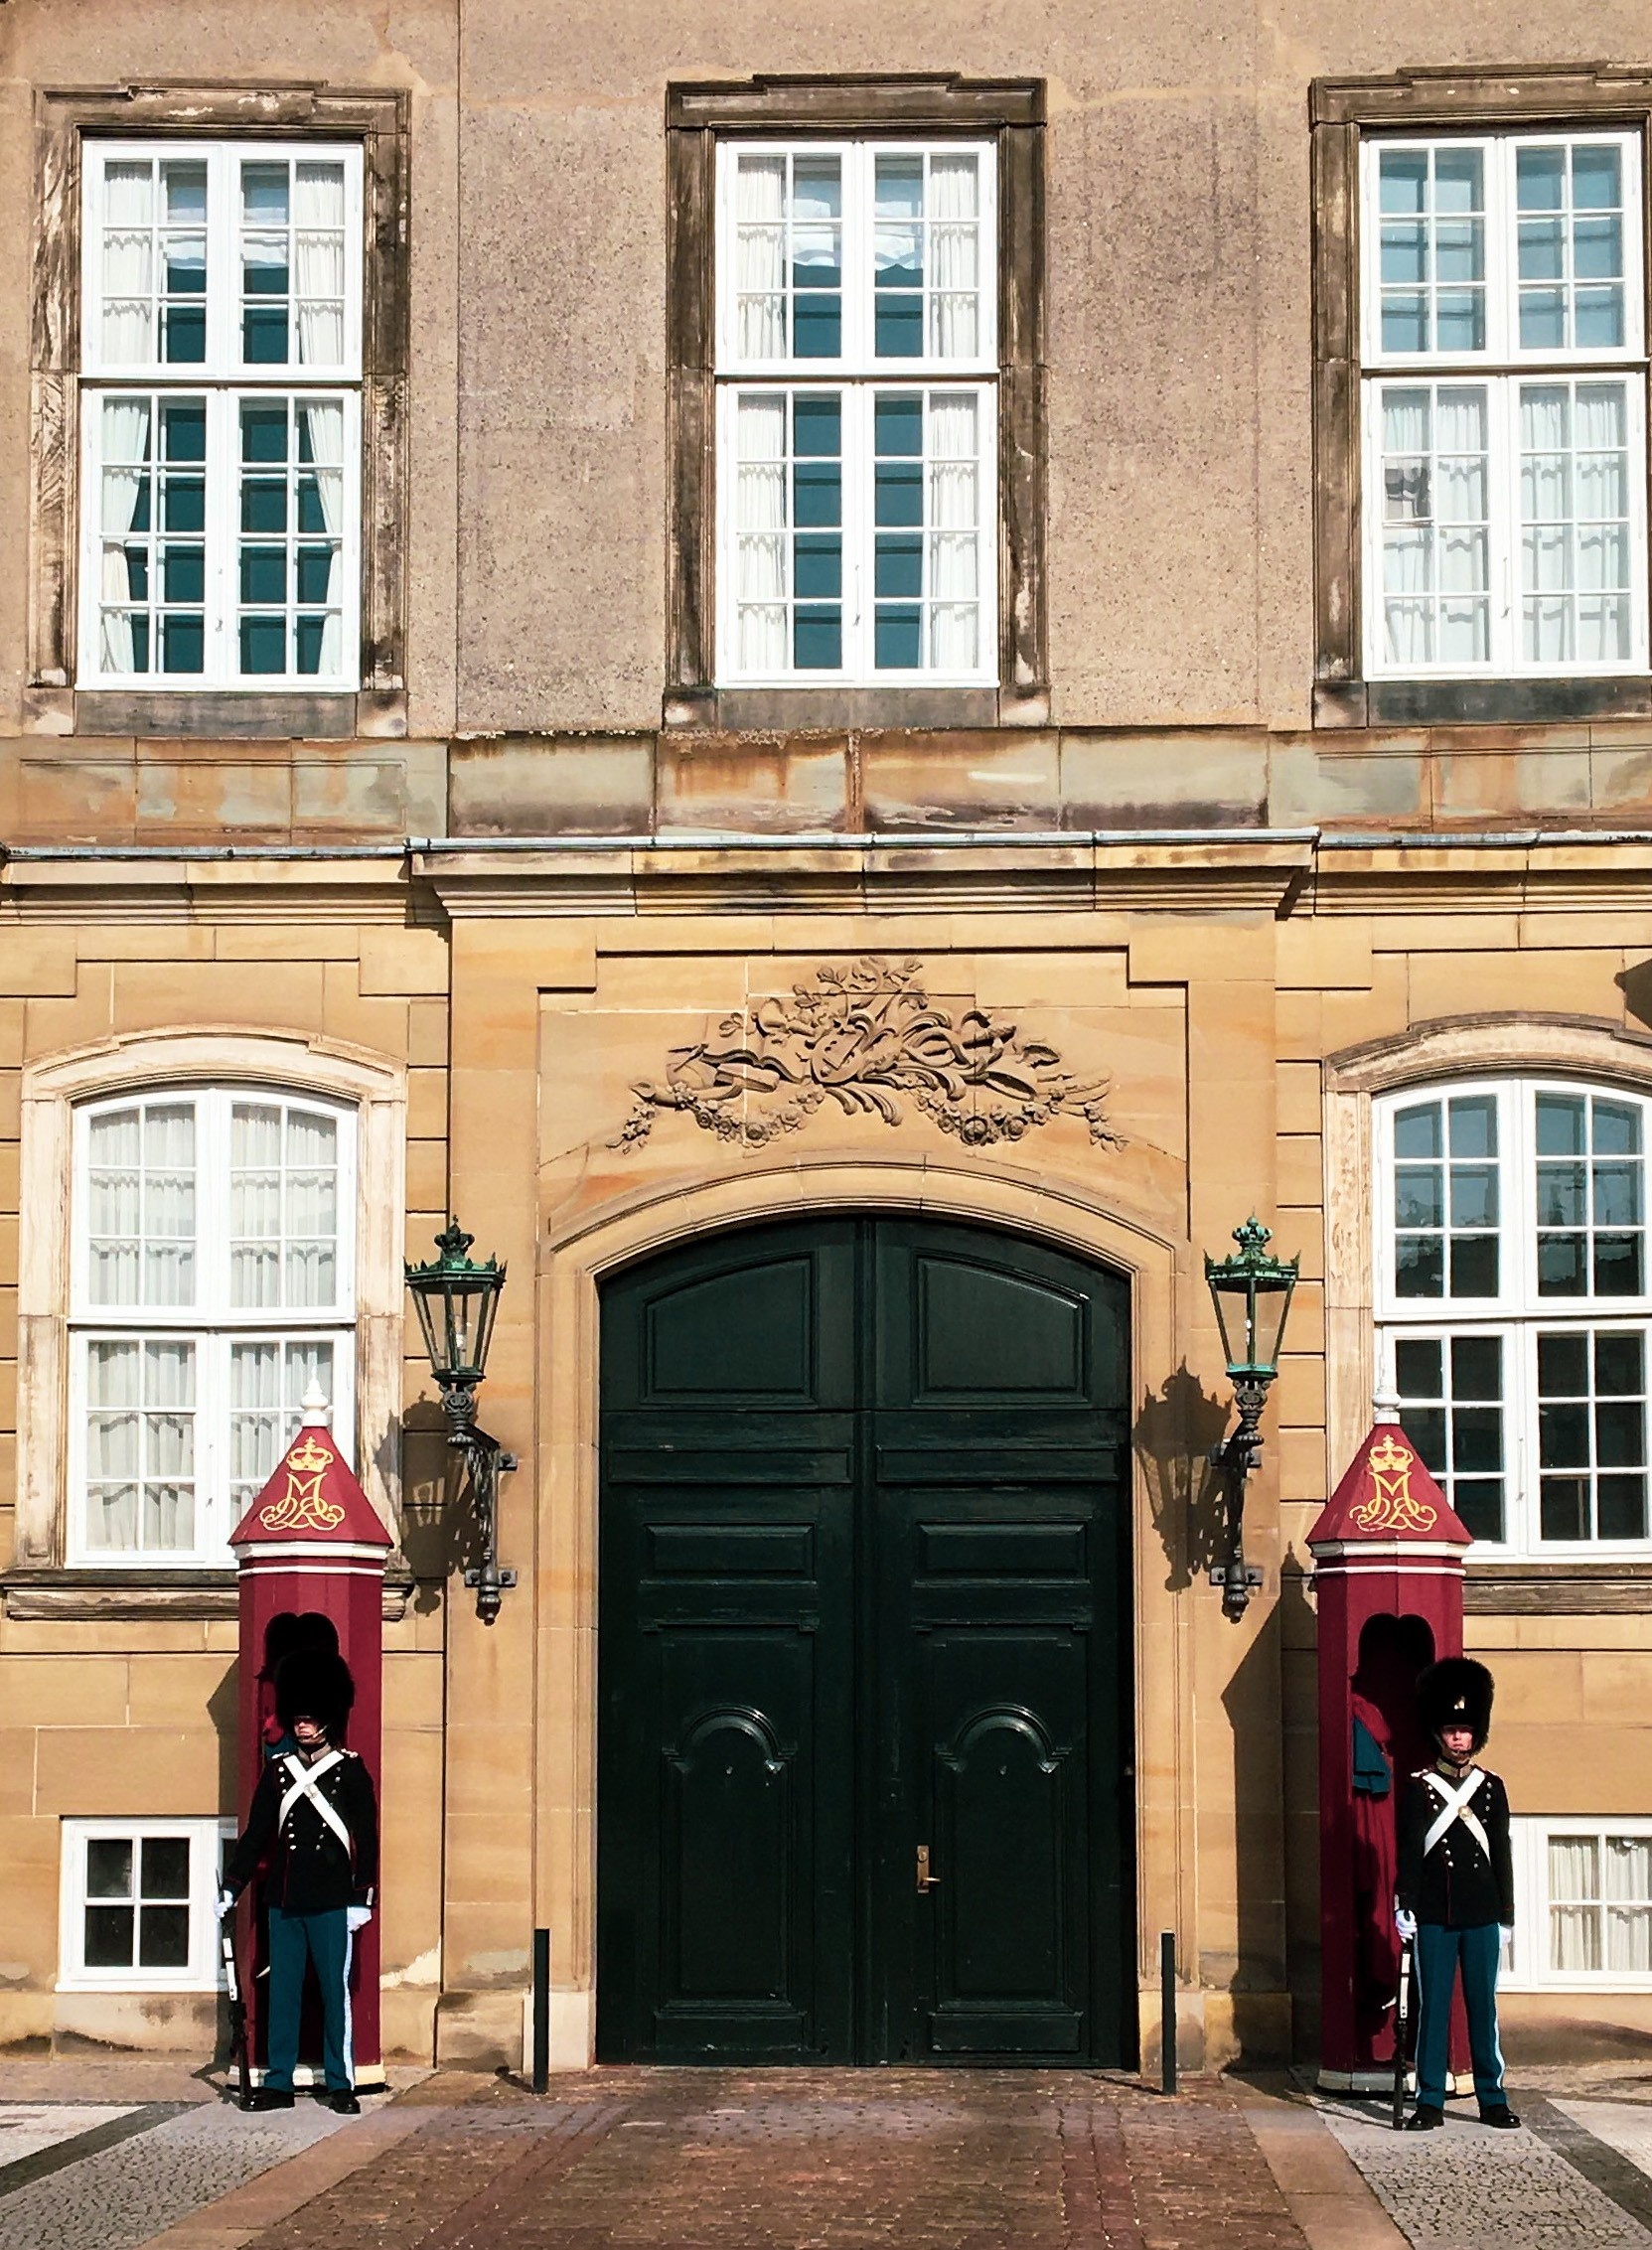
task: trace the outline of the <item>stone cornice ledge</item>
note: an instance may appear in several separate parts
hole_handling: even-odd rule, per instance
[[[1464,1607],[1467,1614],[1512,1616],[1633,1614],[1652,1612],[1652,1564],[1536,1562],[1470,1565],[1464,1581]]]
[[[804,905],[872,912],[996,908],[1033,910],[1109,907],[1280,915],[1287,911],[1312,865],[1315,832],[1308,830],[1115,833],[739,837],[705,836],[656,841],[525,840],[480,848],[465,839],[419,839],[412,845],[412,869],[453,917],[538,917],[773,910]]]
[[[214,1620],[236,1616],[238,1607],[237,1576],[233,1570],[132,1572],[105,1569],[17,1567],[0,1575],[0,1590],[6,1619],[19,1621],[163,1622]],[[392,1567],[385,1575],[381,1616],[387,1621],[398,1621],[405,1613],[416,1582],[407,1569]]]
[[[1314,914],[1364,914],[1394,908],[1413,913],[1468,907],[1503,912],[1643,908],[1652,884],[1652,836],[1645,831],[1549,831],[1535,829],[1481,834],[1430,833],[1412,836],[1324,835],[1318,840],[1312,884]]]
[[[379,850],[263,852],[248,848],[195,856],[186,852],[145,854],[132,849],[18,850],[9,854],[0,870],[0,930],[8,923],[137,924],[156,925],[242,924],[331,925],[346,922],[405,924],[410,904],[405,848],[397,843]]]

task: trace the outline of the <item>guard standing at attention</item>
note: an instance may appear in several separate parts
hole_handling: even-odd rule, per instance
[[[265,1759],[254,1791],[247,1824],[226,1865],[218,1909],[221,1919],[258,1868],[266,1863],[269,1968],[267,2067],[263,2083],[245,2099],[246,2109],[292,2108],[306,1965],[313,1962],[322,2002],[326,2100],[336,2112],[357,2113],[351,2036],[349,1981],[354,1935],[371,1917],[377,1878],[377,1808],[371,1775],[343,1740],[355,1687],[345,1661],[328,1651],[300,1649],[282,1659],[275,1676],[276,1716],[294,1745]]]
[[[1473,1762],[1488,1736],[1494,1686],[1490,1671],[1472,1659],[1453,1656],[1431,1665],[1418,1680],[1419,1715],[1437,1747],[1436,1761],[1408,1778],[1399,1813],[1396,1925],[1403,1940],[1414,1942],[1420,2010],[1417,2049],[1417,2105],[1406,2129],[1425,2131],[1443,2125],[1453,1988],[1460,1969],[1480,2121],[1506,2129],[1519,2125],[1507,2102],[1496,2013],[1496,1982],[1503,1930],[1513,1928],[1514,1908],[1509,1804],[1503,1780]]]

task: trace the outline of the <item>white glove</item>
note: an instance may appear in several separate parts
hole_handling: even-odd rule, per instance
[[[347,1929],[353,1934],[359,1931],[371,1920],[373,1909],[365,1905],[352,1904],[346,1908],[347,1920]]]
[[[222,1889],[218,1897],[215,1907],[215,1912],[220,1922],[232,1910],[235,1902],[233,1894],[228,1889]]]
[[[1418,1933],[1418,1923],[1415,1914],[1405,1909],[1397,1909],[1395,1915],[1395,1928],[1402,1941],[1408,1943],[1414,1942]]]

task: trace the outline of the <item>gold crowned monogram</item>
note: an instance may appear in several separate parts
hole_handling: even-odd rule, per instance
[[[1363,1531],[1427,1532],[1437,1521],[1437,1509],[1411,1494],[1410,1481],[1416,1454],[1397,1441],[1392,1431],[1385,1431],[1380,1441],[1372,1447],[1367,1457],[1375,1488],[1371,1496],[1351,1513],[1353,1522]]]
[[[288,1476],[286,1493],[263,1508],[258,1519],[262,1527],[271,1531],[333,1531],[345,1519],[345,1508],[322,1497],[321,1482],[335,1456],[312,1435],[306,1435],[304,1443],[289,1454],[287,1462]]]

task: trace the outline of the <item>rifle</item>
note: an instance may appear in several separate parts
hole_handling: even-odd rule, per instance
[[[1392,2123],[1395,2130],[1403,2129],[1408,2073],[1408,2035],[1410,2028],[1414,1947],[1415,1940],[1407,1939],[1402,1941],[1394,2029],[1394,2074],[1392,2098]]]
[[[237,1971],[232,1908],[223,1918],[220,1925],[221,1948],[228,2000],[229,2064],[238,2070],[240,2107],[247,2108],[251,2093],[251,2074],[246,2005],[241,1995]]]

